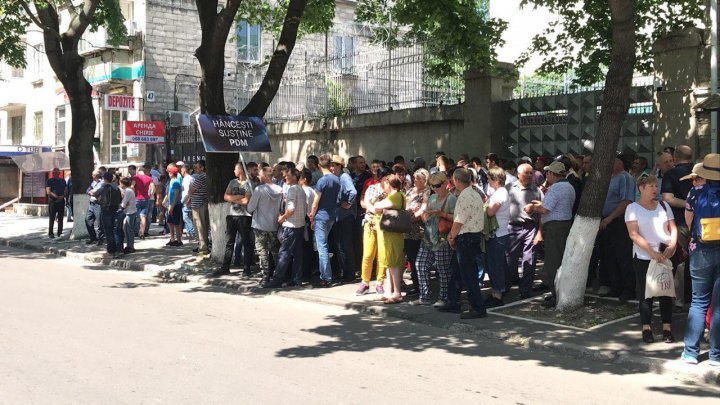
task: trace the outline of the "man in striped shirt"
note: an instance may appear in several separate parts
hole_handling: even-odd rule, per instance
[[[205,255],[209,254],[208,240],[209,226],[208,196],[207,189],[207,175],[205,171],[205,160],[199,160],[194,166],[194,173],[192,176],[192,180],[188,194],[190,201],[190,207],[192,211],[192,215],[194,224],[198,238],[199,246],[192,251],[198,253],[198,255]]]

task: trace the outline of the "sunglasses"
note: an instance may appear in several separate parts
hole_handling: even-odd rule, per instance
[[[441,188],[443,185],[443,183],[438,183],[440,184],[432,184],[431,186],[434,188]]]

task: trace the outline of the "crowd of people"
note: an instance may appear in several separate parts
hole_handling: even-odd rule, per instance
[[[231,206],[225,219],[227,240],[223,262],[211,276],[227,275],[234,264],[249,278],[259,266],[262,288],[297,286],[312,280],[321,288],[360,280],[355,294],[364,295],[374,290],[384,304],[432,305],[440,312],[459,313],[462,319],[486,317],[488,307],[504,306],[507,294],[516,284],[520,299],[532,298],[534,291],[548,291],[542,305],[552,309],[556,304],[555,278],[592,164],[592,155],[504,159],[492,152],[482,158],[462,154],[455,160],[438,151],[429,167],[421,156],[406,162],[402,155],[388,161],[373,160],[368,164],[363,156],[353,156],[347,161],[336,155],[309,156],[305,162],[237,163],[223,197]],[[650,263],[672,260],[676,298],[659,297],[663,342],[673,342],[672,322],[673,306],[690,305],[682,359],[696,364],[707,315],[710,328],[711,362],[720,365],[720,308],[711,308],[711,296],[720,301],[720,238],[712,232],[720,232],[720,155],[709,154],[695,164],[690,146],[682,145],[660,151],[653,166],[643,157],[620,153],[615,160],[588,274],[588,289],[602,296],[626,300],[638,299],[643,342],[654,343],[651,321],[653,297],[646,297],[646,277]],[[134,236],[144,237],[154,216],[166,229],[169,247],[183,246],[183,235],[199,242],[195,252],[202,257],[210,251],[207,180],[204,161],[198,161],[192,169],[178,161],[159,169],[129,167],[127,176],[116,176],[98,167],[89,190],[90,204],[86,221],[91,244],[106,239],[108,254],[134,253]],[[462,313],[460,291],[466,289],[469,307]],[[537,259],[543,260],[540,284],[535,283]],[[486,278],[490,292],[485,298],[480,292]],[[409,271],[413,284],[403,282],[403,272]],[[60,195],[49,181],[48,196]],[[433,269],[439,282],[430,283]]]

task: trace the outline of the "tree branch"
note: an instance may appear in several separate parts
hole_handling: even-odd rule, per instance
[[[21,0],[20,3],[21,6],[25,11],[28,16],[39,28],[55,37],[60,41],[61,37],[58,31],[54,30],[42,23],[38,17],[34,15],[27,2]]]
[[[77,11],[72,3],[72,0],[63,0],[65,5],[68,10],[70,14],[73,18],[77,16]]]
[[[262,117],[264,116],[279,88],[282,77],[296,42],[299,27],[303,13],[307,4],[308,0],[290,0],[279,40],[272,57],[262,83],[260,87],[248,104],[239,115],[250,115]]]

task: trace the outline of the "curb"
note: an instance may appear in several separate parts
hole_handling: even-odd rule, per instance
[[[633,368],[643,372],[648,372],[668,376],[687,383],[701,383],[720,386],[720,367],[716,370],[708,370],[684,363],[679,360],[667,360],[637,356],[625,350],[606,350],[594,349],[571,343],[556,342],[507,332],[483,330],[468,322],[451,321],[447,323],[440,323],[429,320],[421,314],[412,314],[388,307],[304,293],[303,290],[268,290],[227,280],[209,278],[202,274],[188,274],[177,271],[193,269],[181,260],[172,265],[164,267],[152,264],[143,264],[124,259],[105,258],[95,253],[78,253],[49,246],[38,246],[19,240],[10,240],[0,237],[0,245],[87,261],[93,263],[107,265],[126,270],[147,272],[165,282],[194,283],[225,289],[234,294],[260,293],[320,304],[337,306],[360,313],[383,317],[391,317],[476,337],[486,340],[498,341],[504,344],[551,352],[573,358],[604,362]]]

